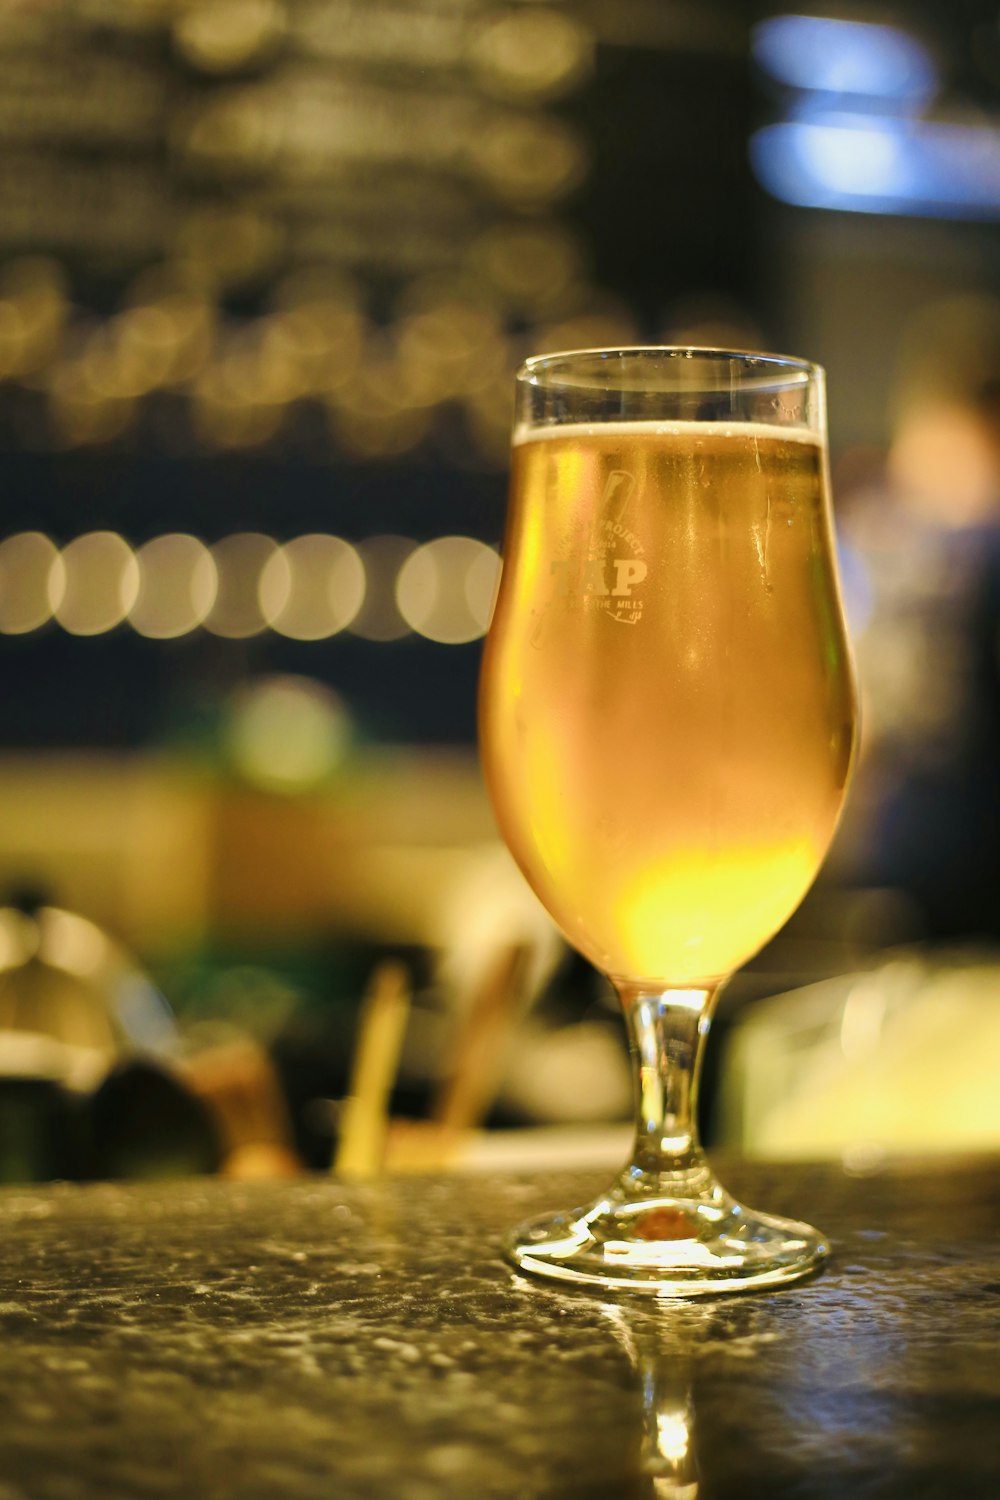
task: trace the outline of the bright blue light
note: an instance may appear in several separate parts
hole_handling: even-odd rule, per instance
[[[768,19],[754,27],[752,49],[756,64],[775,81],[795,89],[862,100],[885,100],[919,109],[933,97],[938,83],[936,70],[928,52],[915,38],[890,26],[797,15],[785,15]]]
[[[801,128],[793,139],[797,162],[810,180],[836,195],[852,194],[884,198],[912,190],[904,141],[899,129],[893,122],[880,119],[868,120],[849,117],[835,123],[811,123]]]
[[[824,209],[962,219],[1000,220],[1000,129],[851,114],[830,114],[768,126],[755,133],[750,142],[751,163],[761,185],[776,198],[793,204]]]

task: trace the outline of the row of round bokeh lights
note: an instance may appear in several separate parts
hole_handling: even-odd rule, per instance
[[[202,629],[218,637],[242,641],[270,630],[293,641],[319,641],[346,631],[370,641],[390,642],[413,634],[440,644],[462,645],[486,634],[500,567],[497,550],[480,540],[462,535],[442,536],[424,543],[393,534],[376,535],[355,543],[327,533],[304,534],[282,543],[258,531],[235,532],[211,544],[181,531],[156,536],[136,548],[114,530],[96,530],[79,535],[61,548],[40,531],[19,532],[0,542],[0,634],[21,636],[54,623],[70,635],[94,638],[126,624],[145,639],[171,640]]]
[[[309,402],[321,416],[332,451],[357,461],[410,455],[433,435],[439,412],[451,407],[479,461],[504,464],[509,440],[512,371],[526,354],[550,349],[635,342],[636,329],[625,309],[588,286],[573,241],[556,226],[522,226],[481,236],[462,275],[420,277],[401,292],[388,323],[378,324],[370,315],[363,289],[350,278],[328,269],[291,273],[274,285],[268,311],[241,320],[225,315],[218,302],[237,274],[224,275],[212,258],[227,252],[240,265],[240,244],[251,267],[260,230],[250,217],[218,212],[181,263],[150,268],[134,279],[114,316],[97,320],[72,305],[63,270],[52,260],[29,256],[0,267],[0,380],[34,392],[47,412],[48,437],[63,447],[98,445],[120,439],[134,426],[147,400],[156,396],[180,402],[175,415],[195,445],[218,451],[253,450],[286,437],[292,412]]]

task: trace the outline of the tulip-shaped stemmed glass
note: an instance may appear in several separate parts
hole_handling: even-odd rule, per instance
[[[809,1227],[741,1207],[715,1180],[698,1142],[695,1111],[700,1063],[715,998],[725,979],[771,937],[796,907],[819,869],[841,810],[855,746],[855,688],[840,600],[829,507],[822,370],[800,360],[708,349],[638,348],[553,354],[530,360],[518,374],[510,501],[501,584],[485,651],[480,704],[481,746],[486,779],[503,836],[532,887],[569,940],[613,981],[624,1010],[635,1072],[636,1136],[632,1157],[614,1184],[595,1203],[525,1224],[507,1248],[519,1268],[569,1281],[671,1294],[692,1294],[782,1283],[812,1270],[827,1252],[822,1235]]]

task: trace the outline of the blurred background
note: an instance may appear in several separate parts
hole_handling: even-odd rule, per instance
[[[606,986],[559,941],[498,843],[476,765],[474,684],[499,561],[513,369],[529,352],[627,342],[687,342],[792,352],[828,367],[834,486],[846,597],[864,687],[865,747],[849,813],[824,877],[786,929],[730,986],[720,1009],[703,1101],[709,1141],[760,1155],[840,1155],[854,1171],[875,1170],[888,1153],[994,1148],[1000,1139],[1000,26],[997,0],[773,7],[718,0],[11,0],[0,11],[0,858],[0,1179],[319,1171],[620,1156],[631,1094],[619,1020]]]

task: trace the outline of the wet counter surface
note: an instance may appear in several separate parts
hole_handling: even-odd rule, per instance
[[[320,1180],[241,1186],[212,1181],[161,1186],[5,1189],[0,1195],[0,1500],[143,1500],[147,1497],[426,1500],[584,1500],[851,1497],[997,1497],[1000,1493],[1000,1196],[996,1159],[897,1167],[859,1179],[830,1168],[729,1166],[723,1177],[752,1204],[812,1220],[833,1236],[834,1260],[817,1279],[781,1290],[694,1302],[602,1301],[515,1278],[497,1257],[498,1234],[528,1213],[584,1200],[601,1182],[583,1174],[516,1180],[407,1178],[356,1188]]]

